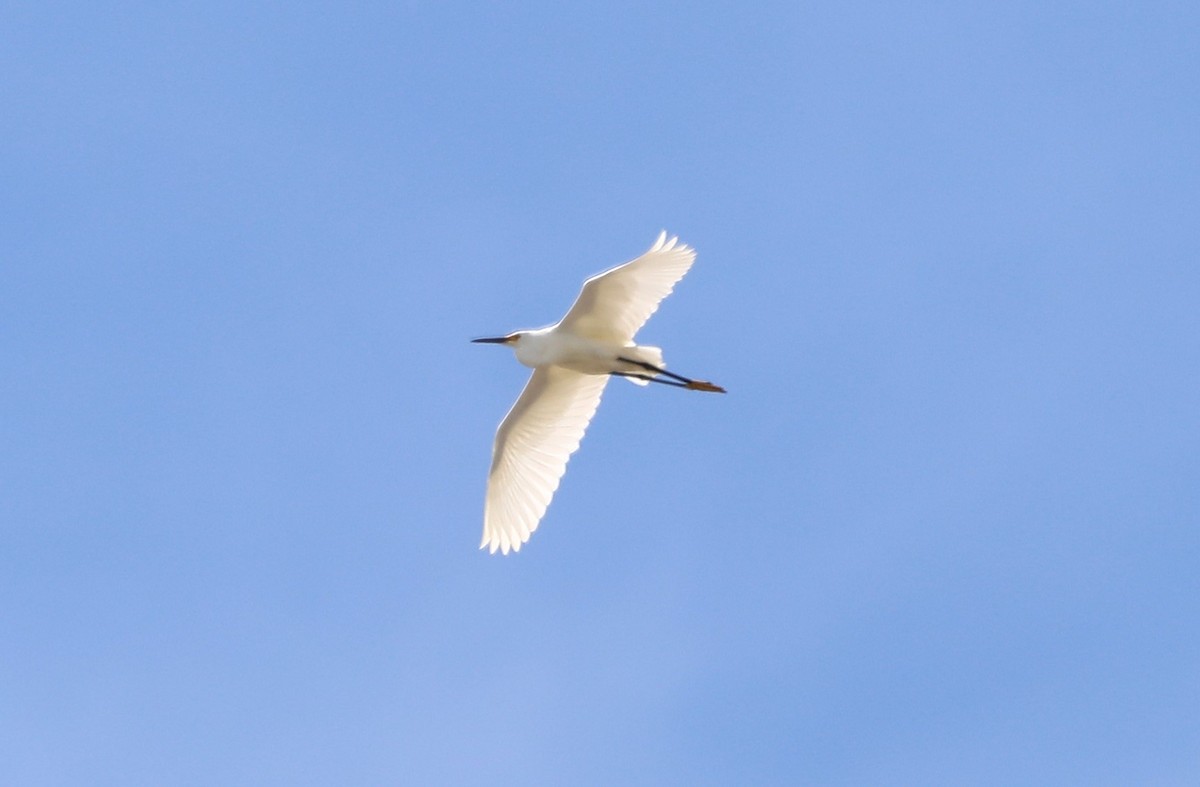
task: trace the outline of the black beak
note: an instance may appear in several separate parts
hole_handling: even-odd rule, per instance
[[[503,344],[507,342],[508,338],[506,337],[490,337],[488,338],[479,338],[471,340],[472,343],[482,343]]]

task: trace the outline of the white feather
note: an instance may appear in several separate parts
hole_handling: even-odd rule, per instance
[[[597,408],[608,377],[578,373],[558,366],[545,366],[536,369],[522,393],[499,427],[495,439],[485,507],[482,547],[487,546],[493,554],[498,548],[505,554],[519,550],[537,527],[564,473],[568,459],[578,448],[584,433]]]
[[[654,245],[638,258],[587,279],[578,298],[558,325],[572,333],[596,339],[625,343],[631,342],[637,332],[657,309],[660,303],[689,270],[696,257],[695,250],[662,232]]]

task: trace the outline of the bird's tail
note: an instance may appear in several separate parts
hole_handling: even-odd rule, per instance
[[[621,353],[622,357],[632,360],[650,364],[660,369],[665,368],[662,349],[658,347],[648,346],[634,346],[623,348]],[[654,373],[639,367],[627,364],[621,366],[629,367],[627,371],[654,377]],[[648,384],[647,380],[634,377],[625,377],[631,382],[643,386]]]

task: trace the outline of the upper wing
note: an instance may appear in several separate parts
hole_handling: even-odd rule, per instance
[[[608,379],[608,375],[586,375],[558,367],[536,368],[525,388],[499,427],[495,438],[485,506],[483,537],[481,547],[488,546],[493,554],[498,548],[506,555],[510,549],[517,551],[537,527],[562,477],[569,457],[578,447],[585,431],[596,410]]]
[[[696,256],[694,250],[663,232],[650,250],[634,260],[589,278],[577,299],[560,324],[578,334],[596,339],[629,342],[689,269]]]

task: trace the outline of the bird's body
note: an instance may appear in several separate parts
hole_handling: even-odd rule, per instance
[[[559,323],[542,329],[518,332],[501,337],[474,341],[511,345],[519,362],[534,369],[531,379],[497,431],[488,486],[482,546],[505,553],[519,550],[538,525],[558,485],[569,457],[576,449],[598,405],[609,376],[622,376],[642,386],[654,382],[701,391],[724,392],[718,386],[665,371],[660,348],[637,345],[632,338],[693,263],[696,253],[664,232],[649,251],[632,261],[588,279],[574,305]]]
[[[553,365],[584,374],[603,375],[631,371],[629,364],[618,359],[624,356],[661,366],[661,349],[650,347],[640,347],[631,342],[623,344],[573,333],[557,325],[521,333],[520,339],[514,345],[515,356],[520,363],[531,368]],[[646,381],[635,378],[630,378],[644,385]]]

